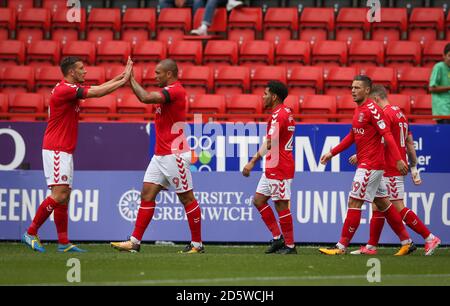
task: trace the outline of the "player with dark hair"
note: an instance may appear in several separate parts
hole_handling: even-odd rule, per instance
[[[403,200],[404,196],[404,176],[396,169],[396,162],[391,150],[385,150],[385,170],[383,178],[388,188],[389,199],[400,214],[403,220],[408,226],[425,239],[425,255],[432,255],[441,242],[439,238],[433,235],[413,211],[406,207]],[[390,129],[394,137],[397,146],[404,162],[407,162],[406,156],[408,155],[408,159],[410,163],[413,182],[417,185],[421,183],[421,178],[416,166],[417,162],[416,152],[414,146],[412,135],[408,128],[408,120],[398,106],[391,105],[388,99],[386,89],[381,85],[373,85],[370,96],[383,110],[385,116],[386,124]],[[375,255],[377,252],[377,247],[384,224],[385,217],[383,212],[377,209],[376,205],[372,204],[372,209],[373,213],[370,222],[370,238],[366,246],[363,246],[359,249],[350,253],[356,255],[360,254]],[[350,159],[350,163],[357,164],[357,156],[355,153]]]
[[[70,197],[73,175],[73,154],[76,148],[80,107],[80,99],[101,97],[107,95],[128,82],[132,67],[130,62],[122,73],[109,81],[98,86],[83,86],[84,78],[87,72],[81,59],[77,57],[66,57],[61,62],[60,66],[64,79],[57,84],[52,91],[50,100],[48,124],[45,133],[43,143],[43,166],[47,184],[51,191],[51,195],[42,202],[27,232],[22,236],[22,241],[34,250],[40,252],[46,251],[38,238],[38,230],[50,215],[54,211],[54,219],[58,235],[58,252],[80,252],[85,251],[69,242],[67,229],[68,221],[68,204]]]
[[[443,60],[435,64],[433,68],[430,76],[429,85],[429,90],[431,94],[432,98],[432,111],[433,115],[450,115],[450,43],[447,43],[443,51]],[[450,124],[450,119],[437,119],[436,122],[443,124]]]
[[[342,230],[340,239],[336,246],[328,248],[319,248],[320,252],[327,255],[334,255],[345,254],[353,236],[359,226],[361,217],[361,208],[364,202],[375,203],[379,210],[383,211],[389,224],[400,239],[402,246],[395,255],[407,255],[416,249],[406,230],[399,213],[388,199],[387,188],[383,179],[384,165],[384,146],[381,140],[383,136],[387,149],[392,151],[396,166],[401,175],[407,175],[408,167],[401,157],[395,141],[389,128],[386,124],[382,109],[373,101],[369,97],[372,85],[372,80],[368,76],[357,75],[351,86],[353,99],[357,104],[353,117],[352,128],[347,136],[342,140],[340,144],[321,157],[320,162],[324,165],[334,156],[345,150],[355,143],[358,159],[358,168],[354,177],[349,199],[347,215]]]
[[[140,244],[145,231],[153,216],[156,203],[156,197],[161,190],[173,187],[185,209],[191,233],[191,241],[181,253],[203,253],[204,249],[201,237],[201,211],[198,203],[194,196],[192,178],[190,170],[191,153],[185,137],[183,128],[186,120],[186,112],[185,108],[187,100],[186,92],[178,78],[178,68],[176,62],[170,59],[165,59],[158,64],[155,69],[155,78],[162,90],[153,92],[147,92],[140,86],[132,75],[130,79],[133,91],[142,103],[149,104],[157,104],[155,123],[155,132],[156,138],[155,153],[151,160],[144,177],[141,195],[141,202],[134,230],[129,240],[122,242],[112,242],[111,246],[121,251],[136,252],[140,251]]]
[[[291,194],[291,183],[294,176],[295,166],[292,152],[293,150],[293,140],[295,128],[295,123],[293,118],[291,109],[287,107],[283,103],[288,94],[287,88],[283,83],[276,81],[270,81],[265,89],[263,97],[264,103],[264,107],[272,110],[267,129],[267,138],[257,152],[243,169],[243,175],[248,177],[250,173],[257,161],[266,156],[266,160],[265,171],[262,175],[258,185],[254,196],[253,203],[260,213],[264,222],[273,235],[273,239],[270,246],[265,253],[290,254],[295,254],[297,253],[294,241],[293,228],[293,222],[289,206],[289,202]],[[279,217],[279,227],[272,209],[267,203],[270,198],[275,203],[275,207]]]

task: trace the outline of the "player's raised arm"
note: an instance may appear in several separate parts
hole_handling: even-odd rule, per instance
[[[130,77],[132,69],[133,62],[129,59],[126,67],[123,73],[109,81],[102,84],[98,86],[92,86],[88,89],[87,98],[96,98],[104,96],[114,91],[127,83]]]
[[[417,158],[416,151],[414,147],[413,137],[411,133],[410,132],[406,140],[406,146],[409,163],[410,165],[412,178],[415,185],[418,185],[422,183],[419,171],[418,171],[416,166],[417,164]]]

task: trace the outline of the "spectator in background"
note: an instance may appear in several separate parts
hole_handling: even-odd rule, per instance
[[[243,1],[229,0],[194,0],[193,11],[193,17],[196,11],[199,7],[205,7],[205,10],[201,26],[198,28],[191,31],[191,34],[194,35],[204,36],[208,35],[208,29],[212,22],[215,10],[217,6],[226,6],[227,10],[230,11],[235,8],[243,6]],[[205,4],[206,1],[206,6]]]
[[[433,68],[430,79],[429,85],[429,89],[431,93],[432,97],[432,115],[450,115],[450,43],[447,43],[444,49],[443,56],[443,61],[439,62]],[[438,119],[436,123],[446,124],[450,124],[450,119]]]

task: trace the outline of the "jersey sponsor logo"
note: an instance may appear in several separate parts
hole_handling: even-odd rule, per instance
[[[128,221],[133,222],[136,220],[140,204],[141,196],[140,192],[136,190],[133,189],[126,192],[122,195],[119,201],[118,206],[120,214],[124,219]]]
[[[357,128],[353,127],[353,131],[355,134],[359,134],[364,135],[365,131],[364,128]]]
[[[386,125],[383,119],[382,119],[378,121],[377,120],[377,125],[378,125],[380,129],[385,129],[386,127]]]
[[[360,114],[359,112],[358,122],[361,122],[359,123],[363,122],[364,118],[364,114],[362,111]]]

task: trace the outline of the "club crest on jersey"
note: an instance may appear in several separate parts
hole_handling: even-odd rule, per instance
[[[161,114],[161,107],[157,107],[155,111],[155,114]]]
[[[382,119],[378,121],[377,122],[377,123],[380,129],[385,129],[386,127],[386,125],[383,119]]]
[[[61,177],[62,181],[66,182],[68,179],[69,178],[65,175],[64,175]]]
[[[358,122],[361,122],[359,123],[363,122],[364,118],[364,114],[362,111],[360,114],[359,112]]]

